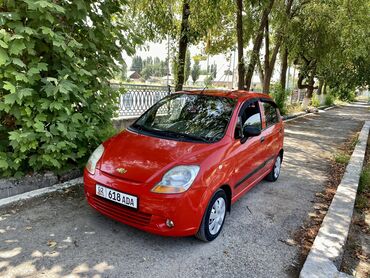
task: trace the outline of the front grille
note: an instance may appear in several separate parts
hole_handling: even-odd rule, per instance
[[[149,224],[151,219],[151,214],[140,212],[109,201],[97,196],[93,196],[93,201],[96,208],[103,213],[114,218],[130,223],[138,225],[145,226]]]

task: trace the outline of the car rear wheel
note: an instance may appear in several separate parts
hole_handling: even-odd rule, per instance
[[[222,229],[226,217],[227,203],[227,197],[225,191],[222,189],[218,189],[211,199],[204,215],[199,229],[196,236],[200,240],[208,242],[214,240],[220,233]]]
[[[279,178],[281,170],[281,165],[282,159],[280,154],[276,157],[274,165],[270,173],[266,176],[266,180],[273,182],[274,182]]]

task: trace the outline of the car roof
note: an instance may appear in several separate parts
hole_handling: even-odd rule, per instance
[[[186,90],[175,92],[177,93],[181,93],[200,94],[207,95],[211,96],[226,97],[240,100],[241,101],[254,98],[265,98],[272,99],[269,95],[261,93],[254,92],[242,90],[219,89],[206,89],[204,90],[196,89],[194,90]]]

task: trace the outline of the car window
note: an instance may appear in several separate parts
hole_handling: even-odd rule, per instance
[[[235,133],[235,138],[240,138],[241,136],[241,127],[245,127],[247,125],[251,125],[259,128],[260,130],[262,127],[261,115],[260,111],[258,101],[256,101],[250,103],[246,106],[242,108],[239,115],[238,122]]]
[[[271,126],[279,122],[279,118],[276,107],[271,103],[269,102],[262,102],[265,116],[266,124],[266,128]]]
[[[142,131],[163,137],[176,140],[214,142],[220,140],[224,135],[233,112],[236,102],[234,99],[222,97],[198,94],[187,94],[176,94],[166,97],[154,105],[130,127],[138,131]]]

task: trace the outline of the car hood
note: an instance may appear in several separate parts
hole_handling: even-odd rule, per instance
[[[154,137],[136,133],[132,131],[126,130],[107,141],[105,145],[105,151],[99,163],[99,167],[102,172],[133,182],[144,183],[175,166],[181,164],[195,164],[200,165],[200,162],[217,148],[219,149],[219,143],[210,144],[189,142],[178,141]]]

